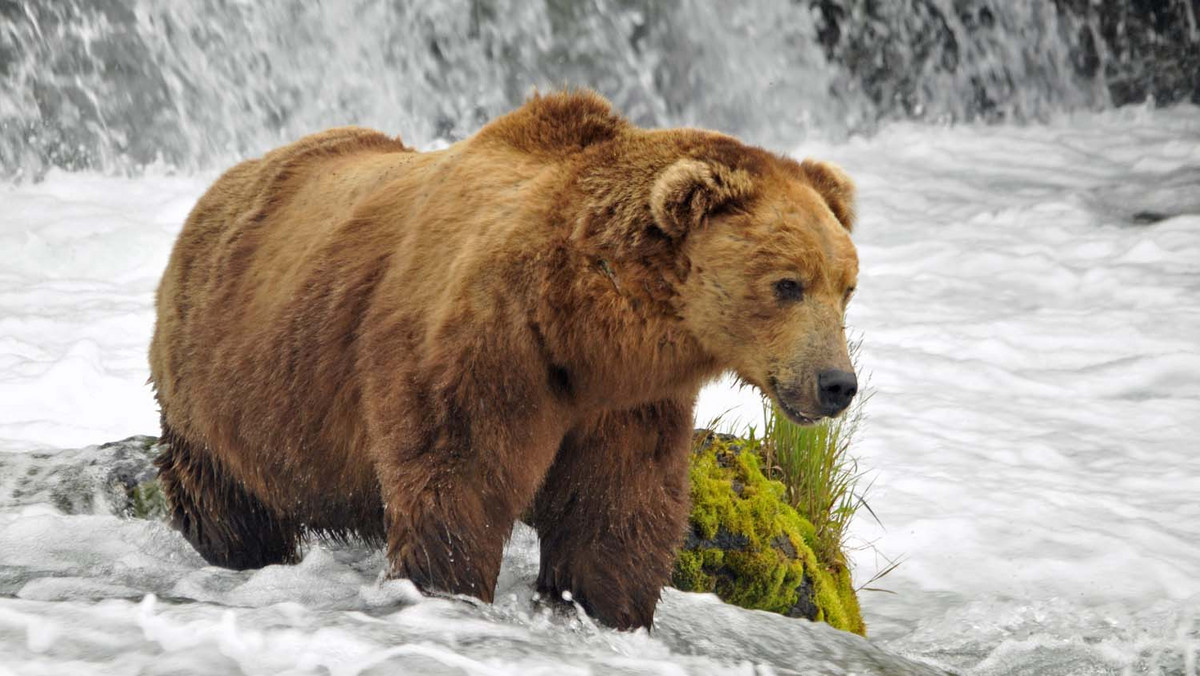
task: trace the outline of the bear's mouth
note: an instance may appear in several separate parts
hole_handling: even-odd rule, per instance
[[[797,424],[807,426],[815,424],[820,419],[825,416],[812,417],[803,413],[789,404],[781,394],[779,384],[773,376],[769,380],[772,396],[775,402],[788,418]]]

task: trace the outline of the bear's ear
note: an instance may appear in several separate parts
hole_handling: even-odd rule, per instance
[[[652,213],[658,227],[671,238],[677,239],[702,222],[704,218],[718,210],[732,206],[750,195],[753,187],[750,175],[745,171],[732,169],[720,163],[686,158],[677,161],[660,173],[651,189],[650,204]]]
[[[852,230],[855,220],[854,204],[855,200],[855,186],[849,176],[836,164],[807,159],[802,162],[801,166],[811,186],[825,201],[836,218],[848,231]]]

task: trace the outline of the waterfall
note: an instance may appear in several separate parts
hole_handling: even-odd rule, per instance
[[[697,125],[734,133],[754,142],[787,149],[811,133],[835,136],[870,131],[883,121],[907,117],[934,121],[1039,119],[1059,110],[1106,107],[1137,101],[1200,101],[1200,0],[632,0],[348,0],[310,3],[285,0],[0,0],[0,177],[36,178],[52,167],[127,173],[155,163],[183,171],[216,167],[324,127],[345,124],[373,125],[418,146],[464,137],[495,115],[516,105],[536,87],[593,86],[640,125]]]

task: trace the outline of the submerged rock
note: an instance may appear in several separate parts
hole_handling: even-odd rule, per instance
[[[865,628],[849,572],[843,561],[821,561],[814,552],[815,527],[785,502],[783,484],[767,479],[760,470],[757,454],[745,449],[746,442],[733,436],[701,431],[691,461],[691,491],[693,504],[689,532],[673,573],[673,585],[682,590],[714,593],[727,603],[826,623],[843,630],[865,635]]]
[[[826,623],[862,635],[865,631],[849,572],[843,563],[819,560],[812,547],[814,527],[785,502],[783,485],[767,479],[759,468],[757,454],[745,449],[746,442],[735,437],[702,431],[691,460],[691,488],[693,504],[689,532],[673,573],[673,585],[681,590],[714,593],[727,603]],[[157,438],[149,436],[138,436],[82,449],[0,455],[0,508],[49,503],[65,514],[111,514],[130,518],[163,519],[167,511],[153,462],[160,450]]]
[[[49,452],[8,453],[0,455],[0,508],[47,503],[66,514],[110,514],[129,517],[162,519],[166,513],[165,501],[160,490],[153,461],[160,449],[156,437],[139,435],[97,446]]]

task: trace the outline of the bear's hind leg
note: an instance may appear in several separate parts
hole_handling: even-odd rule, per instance
[[[168,505],[171,523],[210,564],[239,570],[257,568],[272,564],[293,563],[298,560],[299,528],[274,513],[213,459],[190,442],[175,434],[164,424],[162,441],[164,449],[156,460],[161,486]]]
[[[569,433],[535,501],[530,520],[540,536],[541,560],[537,589],[555,600],[567,591],[591,615],[606,624],[623,630],[651,625],[661,589],[669,580],[677,552],[683,541],[689,510],[687,463],[692,427],[691,405],[666,400],[634,410],[604,413],[598,420]]]

